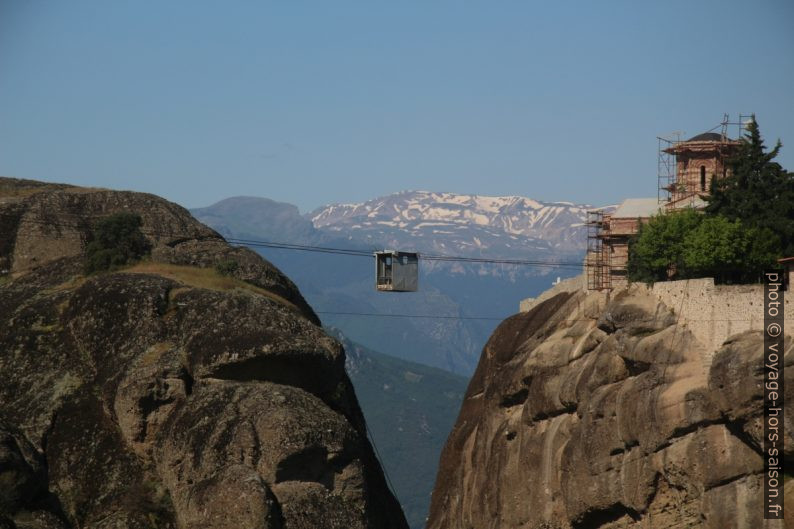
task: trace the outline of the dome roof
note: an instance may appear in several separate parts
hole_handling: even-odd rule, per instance
[[[687,140],[685,140],[689,142],[694,141],[723,141],[723,137],[721,134],[712,132],[707,132],[695,136]]]

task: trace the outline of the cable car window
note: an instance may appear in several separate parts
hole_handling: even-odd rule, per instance
[[[418,288],[418,254],[414,252],[404,252],[389,250],[375,252],[376,262],[376,289],[380,291],[395,292],[415,292]]]

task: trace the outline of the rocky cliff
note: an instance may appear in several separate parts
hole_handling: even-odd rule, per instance
[[[761,471],[763,342],[758,330],[731,335],[712,356],[678,317],[675,309],[665,305],[645,287],[637,286],[606,299],[604,295],[577,290],[562,292],[503,322],[487,343],[465,397],[460,414],[444,449],[432,500],[429,529],[682,528],[686,527],[739,528],[782,527],[763,523]],[[786,393],[786,459],[792,458],[792,394]],[[785,360],[788,388],[794,379],[792,344],[788,340]],[[794,499],[789,480],[787,499]],[[794,513],[794,504],[785,507]]]
[[[318,319],[291,281],[252,251],[228,246],[217,233],[194,220],[185,209],[151,195],[79,188],[0,178],[0,449],[0,528],[330,528],[407,528],[402,512],[388,489],[365,433],[363,417],[345,372],[343,348],[321,330]],[[86,277],[83,273],[83,254],[96,220],[125,210],[142,216],[142,231],[152,248],[150,258],[131,267]],[[215,269],[225,263],[225,275]]]

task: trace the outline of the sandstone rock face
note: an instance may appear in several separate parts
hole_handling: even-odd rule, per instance
[[[740,528],[783,527],[780,522],[763,523],[761,472],[763,341],[760,332],[751,331],[731,337],[706,368],[702,347],[671,310],[641,287],[631,287],[608,300],[601,293],[563,292],[502,323],[485,347],[456,424],[445,446],[433,495],[428,529],[685,528]],[[786,459],[793,455],[791,405],[786,412]],[[789,388],[794,381],[792,344],[788,340],[785,360]],[[788,487],[787,499],[794,499],[794,489]],[[794,503],[785,507],[794,514]]]
[[[276,529],[355,528],[407,528],[402,512],[388,489],[366,435],[363,417],[344,369],[344,350],[318,326],[319,321],[290,280],[252,251],[229,247],[218,234],[197,222],[182,208],[152,195],[79,188],[0,178],[0,413],[0,528],[251,528]],[[82,254],[96,218],[122,211],[140,213],[152,250],[151,261],[137,267],[86,277],[82,275]],[[232,277],[216,274],[215,264],[232,261],[237,264]]]

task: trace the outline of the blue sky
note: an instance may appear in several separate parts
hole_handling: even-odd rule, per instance
[[[303,212],[329,202],[358,201],[410,188],[605,204],[630,196],[656,196],[656,136],[681,129],[691,136],[717,125],[724,113],[755,112],[768,145],[783,140],[782,165],[794,171],[794,3],[786,1],[542,2],[401,1],[397,2],[207,1],[0,0],[0,175],[153,192],[190,207],[203,206],[232,195],[256,195],[297,204]]]

